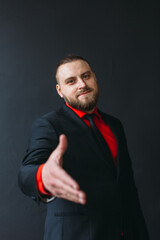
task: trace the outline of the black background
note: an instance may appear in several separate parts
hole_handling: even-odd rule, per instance
[[[160,31],[159,16],[160,10],[156,1],[125,1],[119,0],[101,1],[83,1],[22,1],[0,0],[0,117],[0,194],[0,239],[9,240],[15,239],[20,240],[42,240],[46,206],[44,204],[38,205],[20,192],[17,182],[17,173],[26,149],[31,125],[34,119],[49,111],[56,110],[63,102],[57,94],[55,88],[54,70],[58,61],[68,53],[81,55],[89,60],[98,79],[100,87],[100,98],[98,106],[102,110],[120,118],[125,128],[130,154],[132,159],[136,183],[138,188],[141,204],[149,231],[151,240],[160,239],[159,223],[160,219],[159,148],[160,116],[159,112],[160,44]]]

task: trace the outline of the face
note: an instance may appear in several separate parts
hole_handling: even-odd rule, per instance
[[[88,63],[82,60],[77,60],[72,62],[61,65],[58,69],[57,75],[58,83],[56,86],[57,91],[60,96],[72,107],[89,113],[93,111],[97,103],[99,94],[98,86],[96,78]]]

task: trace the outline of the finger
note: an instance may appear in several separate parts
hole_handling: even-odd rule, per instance
[[[78,196],[73,195],[69,193],[67,193],[61,196],[61,197],[65,199],[76,203],[83,204],[83,206],[86,202],[86,196],[85,198],[81,198]]]
[[[53,188],[53,192],[52,194],[57,197],[61,198],[74,202],[82,204],[85,204],[86,202],[86,194],[82,191],[77,192],[76,194],[68,191],[67,192],[65,191],[61,188],[62,189],[57,188]]]
[[[66,194],[80,198],[86,198],[86,194],[81,190],[80,189],[78,190],[74,189],[70,186],[66,184],[64,184],[61,180],[57,180],[57,179],[52,183],[54,184],[51,184],[55,191],[59,190],[66,195]]]
[[[54,176],[56,179],[61,181],[62,183],[67,185],[73,188],[74,189],[79,190],[80,188],[79,184],[62,168],[59,166],[57,166],[54,170]]]
[[[64,198],[68,200],[83,204],[87,203],[86,202],[86,195],[83,191],[79,191],[78,194],[73,194],[70,192],[68,192],[64,193],[63,199]]]

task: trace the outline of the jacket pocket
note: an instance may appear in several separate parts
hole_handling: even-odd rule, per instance
[[[64,217],[67,216],[73,217],[72,216],[74,217],[75,216],[85,216],[85,211],[58,211],[60,212],[56,212],[55,211],[54,216]]]

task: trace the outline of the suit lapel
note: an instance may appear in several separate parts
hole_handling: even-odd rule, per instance
[[[109,166],[113,172],[114,175],[116,175],[116,169],[114,164],[113,159],[111,155],[110,150],[108,151],[109,150],[102,151],[101,147],[99,146],[97,146],[97,142],[90,128],[84,122],[75,112],[65,105],[64,104],[60,111],[60,113],[64,114],[67,118],[71,118],[69,119],[75,124],[73,125],[77,125],[77,129],[79,129],[83,134],[84,132],[86,138],[88,139],[87,144],[89,144],[97,156],[97,152],[98,150],[98,154],[103,161],[105,165],[108,169]],[[96,160],[99,161],[99,159]],[[86,142],[86,139],[85,140]]]

